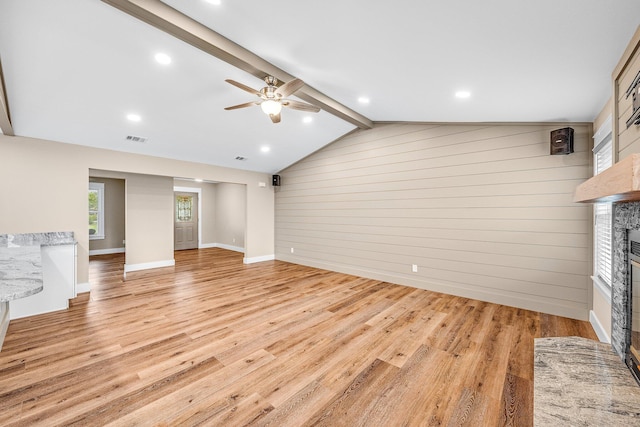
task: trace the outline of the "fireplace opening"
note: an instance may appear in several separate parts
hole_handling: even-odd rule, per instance
[[[629,332],[628,347],[626,353],[625,361],[639,385],[640,385],[640,230],[628,230],[628,259],[629,265],[627,271],[627,292],[629,292],[628,305]]]

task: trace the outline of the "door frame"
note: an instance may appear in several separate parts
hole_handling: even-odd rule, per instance
[[[185,187],[173,186],[174,194],[177,192],[196,193],[198,194],[198,225],[197,223],[198,229],[198,249],[200,249],[202,244],[202,189],[198,187]],[[175,196],[174,199],[174,204],[173,209],[175,212]],[[175,246],[175,240],[174,242],[174,248]]]

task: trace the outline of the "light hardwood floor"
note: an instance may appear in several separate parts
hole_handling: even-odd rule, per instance
[[[533,390],[533,337],[574,335],[597,339],[588,323],[276,261],[243,266],[241,254],[215,248],[176,252],[176,267],[131,273],[122,281],[123,255],[94,256],[90,263],[91,297],[79,297],[69,310],[12,321],[0,357],[0,425],[123,425],[385,426],[408,425],[532,426]]]

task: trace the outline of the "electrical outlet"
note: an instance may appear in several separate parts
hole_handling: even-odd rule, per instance
[[[293,246],[290,250],[291,253],[294,253],[294,249]]]
[[[235,237],[234,239],[233,237],[232,242],[235,243],[236,241]]]
[[[418,266],[415,264],[413,264],[412,267],[412,272],[416,273],[417,271],[418,273]]]

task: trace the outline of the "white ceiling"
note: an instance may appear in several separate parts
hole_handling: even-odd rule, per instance
[[[364,0],[308,2],[297,0],[222,0],[218,7],[204,0],[166,0],[170,5],[373,121],[507,122],[512,121],[592,121],[611,94],[611,73],[640,22],[640,0],[500,0],[398,1]],[[228,77],[258,89],[265,85],[260,80],[98,0],[0,0],[0,56],[14,132],[19,135],[271,173],[278,171],[349,132],[356,127],[324,111],[314,114],[284,109],[281,123],[273,124],[257,107],[225,112],[224,107],[253,100],[252,96],[224,82]],[[153,60],[157,52],[167,53],[174,61],[166,67]],[[125,141],[126,135],[149,137],[145,144]],[[455,91],[463,89],[473,93],[466,101],[454,97]],[[136,124],[126,120],[127,113],[138,113],[143,119]],[[357,102],[362,95],[371,99],[367,106]],[[311,115],[314,122],[305,125],[303,117]],[[271,152],[261,153],[260,147],[269,145]],[[248,158],[244,161],[234,160],[238,155]]]

